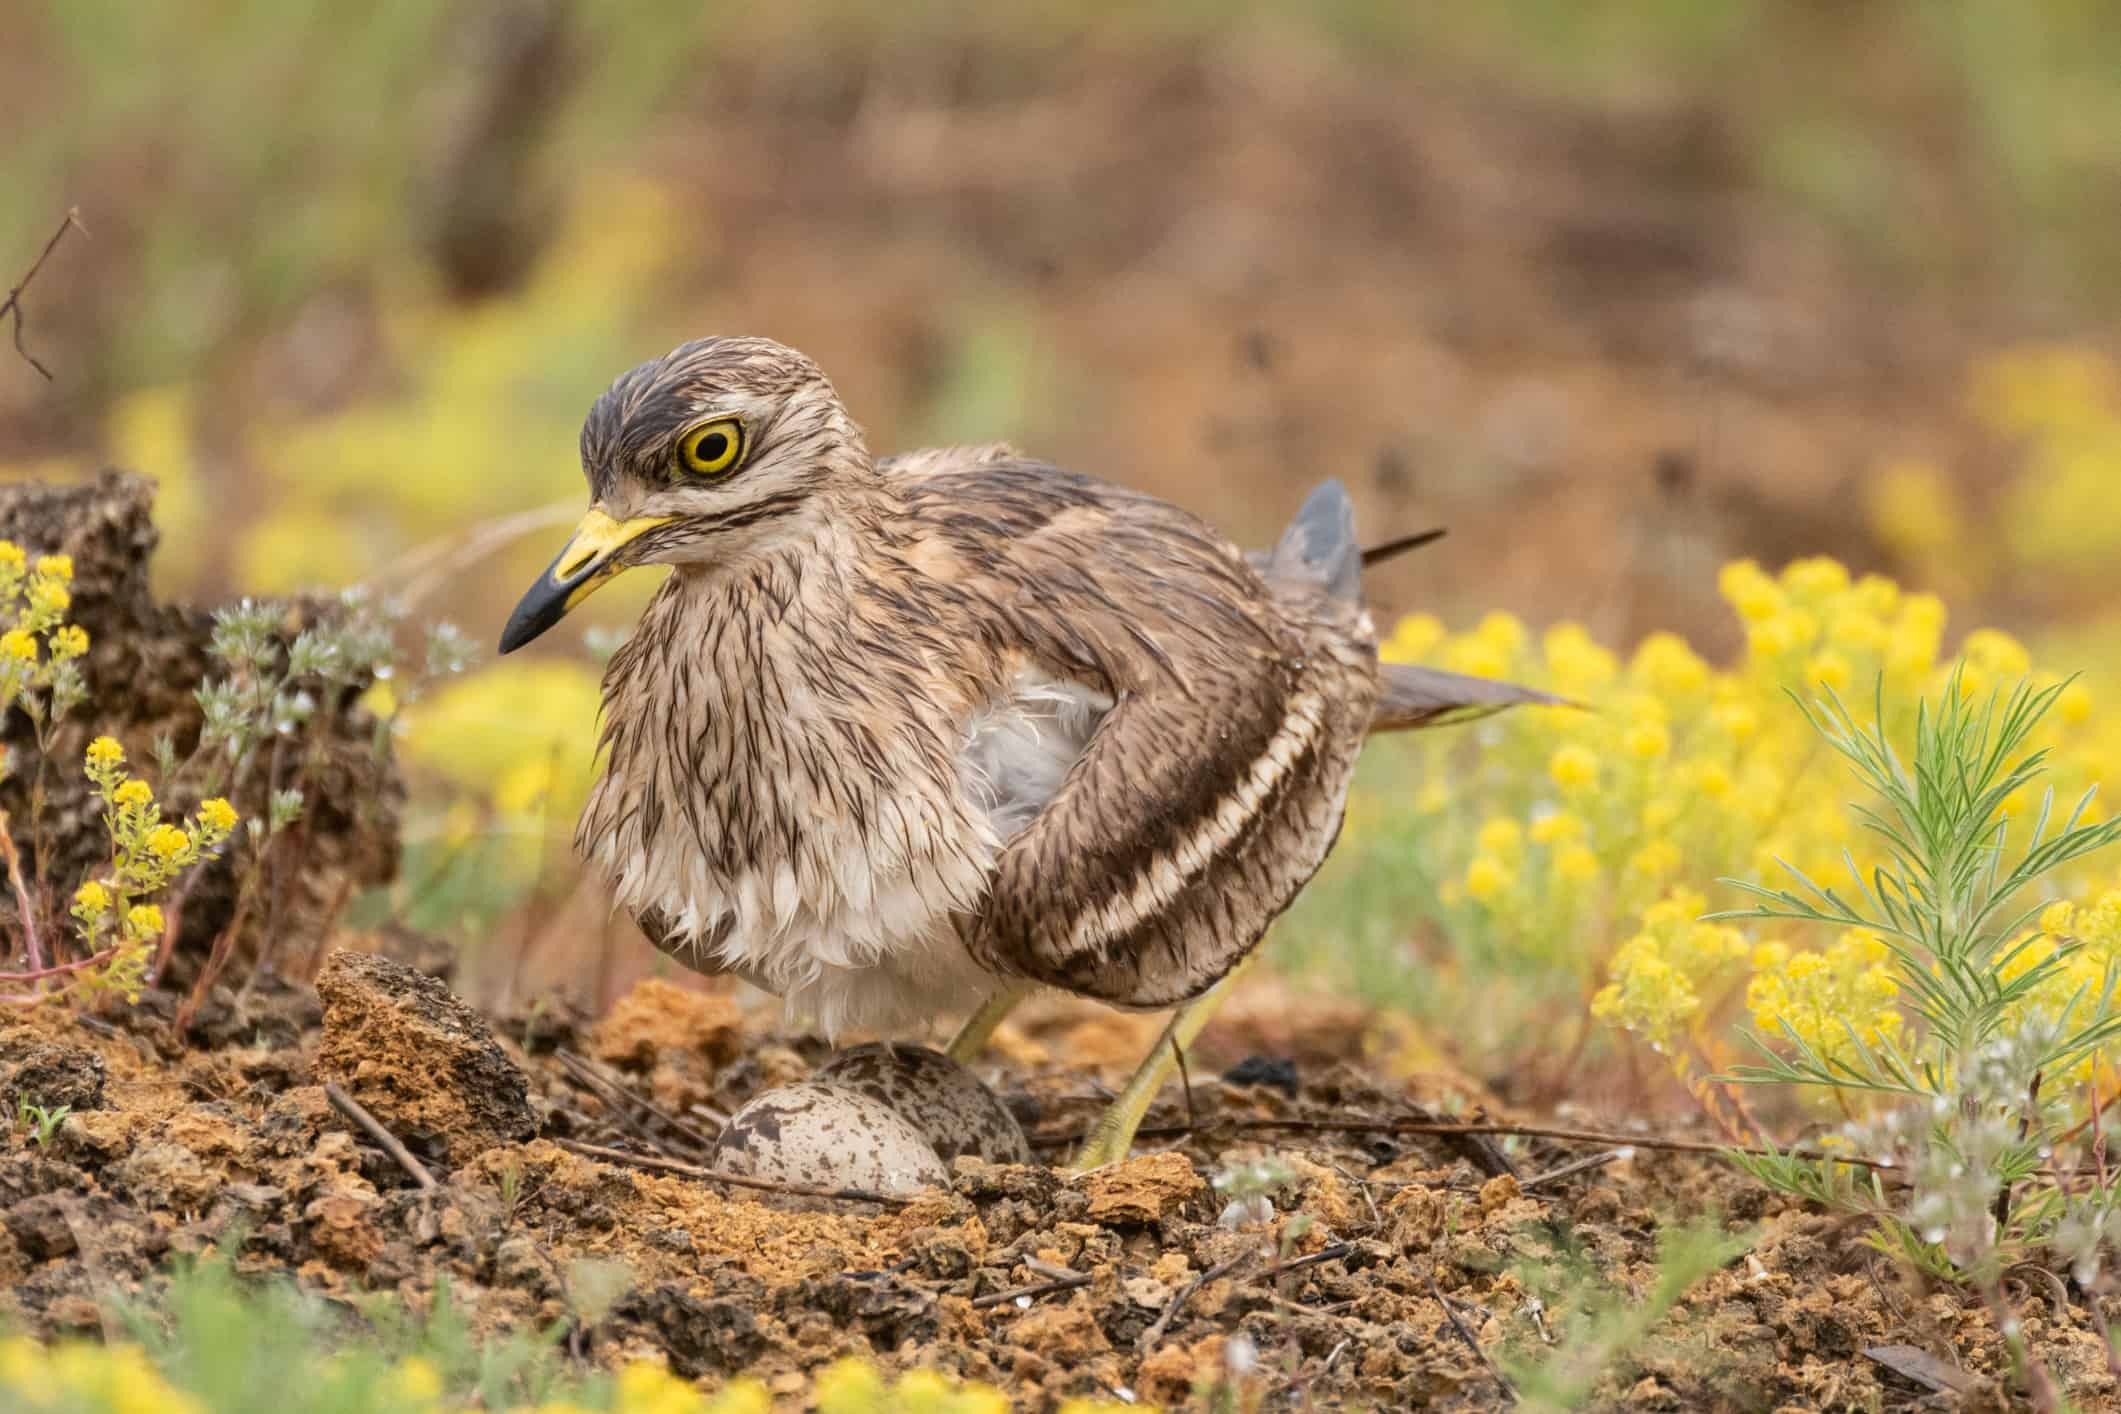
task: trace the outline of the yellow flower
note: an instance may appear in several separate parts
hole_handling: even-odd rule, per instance
[[[1572,792],[1590,787],[1596,783],[1599,773],[1598,758],[1587,748],[1579,745],[1567,745],[1556,750],[1550,759],[1549,772],[1556,785],[1566,791]]]
[[[1811,643],[1818,635],[1818,621],[1802,610],[1792,610],[1751,622],[1748,626],[1748,647],[1755,657],[1775,658]]]
[[[238,814],[225,798],[215,797],[203,801],[198,808],[197,817],[201,825],[208,831],[217,836],[227,834],[238,821]]]
[[[1643,933],[1623,944],[1614,955],[1611,981],[1594,996],[1591,1007],[1593,1016],[1628,1028],[1658,1047],[1664,1045],[1681,1023],[1698,1011],[1701,1003],[1689,981],[1660,954],[1655,938]]]
[[[1701,761],[1695,765],[1693,772],[1694,789],[1703,797],[1712,801],[1720,801],[1729,795],[1735,785],[1730,773],[1719,761]]]
[[[100,882],[92,880],[82,884],[73,896],[76,909],[91,915],[100,915],[111,907],[111,896],[105,885]]]
[[[41,613],[54,615],[62,613],[72,605],[71,594],[63,585],[50,581],[35,583],[31,591],[30,600],[32,608]]]
[[[1601,870],[1597,855],[1585,845],[1572,843],[1564,846],[1555,855],[1554,868],[1558,877],[1573,882],[1587,882],[1596,878]]]
[[[1782,583],[1790,591],[1809,598],[1822,598],[1842,592],[1849,587],[1850,577],[1846,567],[1829,557],[1819,556],[1795,560],[1783,570]]]
[[[41,556],[35,563],[34,569],[37,575],[62,582],[70,582],[73,576],[74,568],[70,555],[62,554]]]
[[[1755,974],[1747,986],[1746,1001],[1756,1027],[1771,1038],[1789,1032],[1828,1058],[1852,1054],[1851,1031],[1867,1045],[1897,1039],[1904,1023],[1895,1004],[1898,989],[1888,967],[1890,951],[1881,939],[1863,930],[1847,930],[1823,952],[1793,951],[1781,946],[1755,948],[1753,958]]]
[[[1580,624],[1562,623],[1550,628],[1544,636],[1543,646],[1546,662],[1557,686],[1567,693],[1582,694],[1591,692],[1610,683],[1617,671],[1614,655],[1596,642]]]
[[[1380,658],[1386,662],[1408,664],[1420,662],[1441,643],[1445,636],[1444,626],[1433,615],[1417,613],[1403,617],[1394,626],[1391,633],[1380,647]]]
[[[2057,716],[2067,725],[2081,725],[2092,716],[2093,701],[2090,689],[2079,679],[2073,679],[2059,692],[2056,703]]]
[[[18,627],[0,635],[0,656],[33,662],[38,658],[38,649],[34,636]]]
[[[1570,841],[1581,837],[1585,828],[1580,818],[1566,811],[1555,811],[1539,818],[1532,823],[1529,834],[1534,842],[1544,845]]]
[[[1678,635],[1667,632],[1656,632],[1646,637],[1638,648],[1631,666],[1631,674],[1654,692],[1670,697],[1683,697],[1696,694],[1707,688],[1710,678],[1708,666]]]
[[[1853,670],[1847,660],[1840,654],[1830,650],[1814,656],[1806,667],[1807,680],[1838,692],[1845,690],[1853,678]]]
[[[185,831],[173,825],[161,824],[149,831],[144,842],[149,852],[165,860],[178,856],[190,847],[191,841]]]
[[[125,761],[124,749],[116,740],[108,736],[99,736],[90,743],[86,751],[86,759],[91,766],[115,767]]]
[[[1415,798],[1414,809],[1418,815],[1430,815],[1442,812],[1451,803],[1448,788],[1440,780],[1431,780],[1424,783]]]
[[[1515,616],[1503,611],[1492,611],[1484,617],[1474,630],[1474,636],[1494,645],[1506,654],[1513,654],[1525,644],[1527,635],[1524,626]]]
[[[1748,623],[1755,623],[1769,618],[1780,612],[1785,601],[1781,588],[1750,559],[1727,563],[1719,573],[1719,592]]]
[[[25,553],[19,545],[7,540],[0,540],[0,571],[23,569],[26,562]]]
[[[1465,890],[1468,896],[1482,902],[1488,902],[1500,896],[1514,884],[1514,877],[1508,866],[1502,861],[1490,855],[1476,855],[1467,868],[1465,879]]]
[[[1998,677],[2010,679],[2024,677],[2030,670],[2030,656],[2022,644],[2008,634],[1995,629],[1978,629],[1968,635],[1961,649],[1962,654],[1969,662]]]
[[[1679,846],[1670,839],[1658,838],[1645,843],[1629,860],[1630,868],[1639,874],[1653,878],[1663,877],[1677,870],[1685,858]]]
[[[1516,821],[1507,817],[1497,816],[1484,823],[1476,838],[1476,847],[1481,853],[1498,856],[1508,856],[1521,846],[1523,831]]]
[[[817,1376],[815,1395],[819,1414],[857,1414],[883,1407],[885,1389],[882,1377],[874,1368],[850,1356],[837,1362]]]
[[[144,781],[137,778],[129,778],[120,784],[113,793],[112,802],[122,807],[141,807],[151,804],[153,800],[152,788]]]
[[[49,640],[52,657],[62,660],[78,658],[87,652],[90,642],[87,632],[78,626],[60,626],[53,631]]]
[[[1858,609],[1837,614],[1829,624],[1828,637],[1832,643],[1864,653],[1876,653],[1883,650],[1889,639],[1888,631],[1883,621],[1874,614]]]
[[[1643,722],[1628,729],[1623,738],[1623,745],[1628,752],[1639,759],[1654,760],[1663,757],[1670,749],[1670,736],[1668,731],[1661,723]]]
[[[1901,599],[1901,592],[1898,585],[1884,576],[1873,573],[1862,576],[1855,584],[1852,592],[1854,600],[1860,610],[1881,618],[1892,614],[1898,609]]]
[[[1668,829],[1680,819],[1684,812],[1684,802],[1669,796],[1661,796],[1651,800],[1645,805],[1642,816],[1642,824],[1645,831],[1654,834]]]
[[[129,933],[138,938],[160,937],[165,927],[165,920],[159,907],[153,904],[137,904],[127,912],[126,920]]]
[[[440,1371],[428,1360],[414,1356],[403,1359],[392,1372],[393,1395],[398,1399],[411,1404],[429,1404],[439,1399],[445,1389]]]
[[[1740,702],[1729,702],[1717,705],[1711,712],[1711,721],[1735,741],[1744,741],[1752,737],[1759,729],[1759,715],[1751,705]]]

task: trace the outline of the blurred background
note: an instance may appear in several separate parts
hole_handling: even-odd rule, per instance
[[[486,643],[581,506],[577,421],[615,373],[703,333],[766,333],[818,358],[881,450],[992,438],[1191,506],[1247,542],[1267,541],[1317,479],[1346,479],[1373,538],[1446,524],[1451,538],[1378,576],[1385,617],[1420,608],[1456,625],[1500,607],[1539,625],[1567,616],[1622,649],[1660,628],[1727,656],[1740,630],[1715,595],[1718,564],[1821,553],[1949,598],[1955,613],[2096,658],[2121,529],[2121,405],[2109,356],[2121,289],[2121,33],[2098,0],[1522,0],[1484,5],[1075,0],[1013,6],[796,0],[770,6],[534,1],[15,0],[0,18],[0,274],[12,283],[71,205],[91,235],[68,237],[26,295],[26,342],[55,378],[0,357],[0,478],[78,478],[115,463],[161,484],[160,588],[188,599],[368,583]],[[623,582],[526,658],[479,670],[411,711],[405,755],[430,783],[394,911],[476,935],[558,872],[589,757],[598,658],[654,585]]]

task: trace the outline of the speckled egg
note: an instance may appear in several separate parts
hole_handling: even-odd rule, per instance
[[[869,1095],[844,1086],[809,1079],[762,1092],[745,1105],[725,1124],[710,1153],[708,1167],[730,1174],[830,1188],[853,1187],[900,1196],[947,1182],[947,1169],[920,1131],[897,1111]]]
[[[880,1041],[848,1049],[830,1058],[812,1078],[854,1090],[885,1104],[905,1118],[923,1135],[945,1165],[963,1153],[996,1163],[1021,1164],[1030,1162],[1030,1149],[1016,1119],[988,1087],[964,1067],[932,1048]]]

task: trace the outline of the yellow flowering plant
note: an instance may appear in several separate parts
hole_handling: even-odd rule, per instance
[[[1677,634],[1652,633],[1630,652],[1615,651],[1578,624],[1535,630],[1502,613],[1455,633],[1427,614],[1401,619],[1380,645],[1386,658],[1527,681],[1584,705],[1512,712],[1452,733],[1421,733],[1374,743],[1350,802],[1343,845],[1291,916],[1285,952],[1447,1027],[1461,1063],[1502,1073],[1526,1096],[1563,1094],[1586,1070],[1582,1060],[1624,1037],[1653,1051],[1661,1074],[1672,1076],[1739,1142],[1757,1139],[1745,1096],[1720,1078],[1745,1057],[1732,1023],[1748,1017],[1779,1044],[1784,1020],[1824,1056],[1848,1049],[1844,1011],[1861,1039],[1890,1029],[1899,1010],[1892,962],[1871,939],[1840,925],[1698,924],[1716,878],[1771,876],[1785,860],[1811,878],[1837,877],[1851,859],[1867,875],[1883,845],[1848,808],[1837,756],[1790,698],[1876,688],[1891,737],[1913,733],[1921,699],[1950,692],[1971,702],[2024,677],[2051,697],[2028,738],[2049,778],[2073,799],[2121,766],[2121,721],[2099,714],[2094,683],[2044,674],[2014,637],[1977,627],[1947,653],[1946,610],[1940,599],[1814,556],[1774,570],[1737,560],[1717,576],[1745,645],[1729,663],[1714,664]],[[2091,860],[2061,861],[2042,886],[2050,895],[2097,888]],[[2018,782],[2002,802],[2014,820],[2030,820],[2040,803],[2030,783]],[[1871,1102],[1862,1092],[1820,1090],[1827,1104],[1859,1115]],[[1804,1093],[1783,1090],[1776,1104],[1816,1120]],[[1527,1058],[1520,1037],[1537,1028],[1554,1044]],[[2083,822],[2105,818],[2095,798]]]
[[[2092,819],[2090,790],[2059,812],[2052,786],[2038,793],[2028,819],[2012,809],[2039,785],[2047,753],[2031,743],[2068,685],[2021,683],[1973,695],[1955,672],[1937,698],[1917,705],[1905,755],[1880,693],[1869,721],[1861,723],[1832,690],[1804,708],[1807,721],[1852,769],[1870,800],[1854,812],[1883,855],[1865,870],[1847,853],[1838,881],[1789,865],[1790,888],[1731,880],[1756,902],[1713,921],[1760,919],[1841,931],[1823,953],[1764,944],[1748,994],[1761,1062],[1732,1068],[1735,1081],[1795,1086],[1873,1101],[1839,1136],[1872,1166],[1911,1177],[1903,1194],[1861,1180],[1838,1158],[1733,1154],[1739,1164],[1769,1185],[1874,1217],[1876,1243],[1936,1274],[1988,1281],[2037,1248],[2062,1245],[2077,1263],[2095,1261],[2121,1197],[2094,1160],[2092,1184],[2078,1192],[2062,1176],[2063,1153],[2105,1102],[2089,1079],[2121,1038],[2115,1001],[2121,898],[2079,911],[2043,896],[2057,872],[2121,839],[2121,819]]]
[[[154,957],[168,939],[167,921],[156,896],[227,841],[239,818],[227,799],[215,796],[202,801],[186,823],[167,822],[148,782],[128,774],[124,747],[107,735],[91,742],[85,753],[84,771],[105,806],[104,824],[113,849],[105,876],[84,881],[74,894],[71,912],[85,956],[75,975],[75,986],[81,993],[117,992],[136,1002]]]
[[[173,943],[185,900],[207,862],[228,853],[238,873],[237,904],[176,1018],[181,1031],[225,965],[240,929],[255,917],[275,936],[276,891],[259,889],[268,852],[298,837],[305,801],[325,766],[323,722],[360,709],[374,718],[374,765],[383,762],[397,714],[364,696],[367,689],[396,675],[399,610],[350,591],[318,622],[289,636],[287,606],[246,600],[215,612],[209,646],[210,672],[194,693],[202,719],[190,751],[181,756],[168,735],[152,743],[151,760],[136,775],[123,746],[109,735],[93,739],[82,764],[100,805],[110,856],[62,905],[44,876],[46,811],[33,808],[35,879],[29,878],[0,814],[0,857],[15,898],[17,966],[0,973],[0,998],[20,1003],[112,993],[134,999],[157,977]],[[89,648],[86,632],[65,622],[74,567],[64,555],[32,558],[18,546],[0,540],[0,711],[21,706],[36,727],[36,769],[43,773],[54,759],[50,725],[85,699],[86,684],[77,662]],[[445,623],[430,633],[426,671],[395,682],[394,704],[413,701],[428,679],[461,671],[470,655],[462,636]],[[264,798],[257,819],[242,822],[228,797],[241,793]],[[29,793],[33,804],[44,799],[41,777]],[[197,801],[185,815],[165,802]]]

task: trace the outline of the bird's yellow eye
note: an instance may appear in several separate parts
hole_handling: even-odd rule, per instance
[[[679,442],[679,463],[682,470],[695,475],[719,476],[732,471],[741,459],[744,449],[743,427],[736,418],[721,418],[704,423],[686,432]]]

